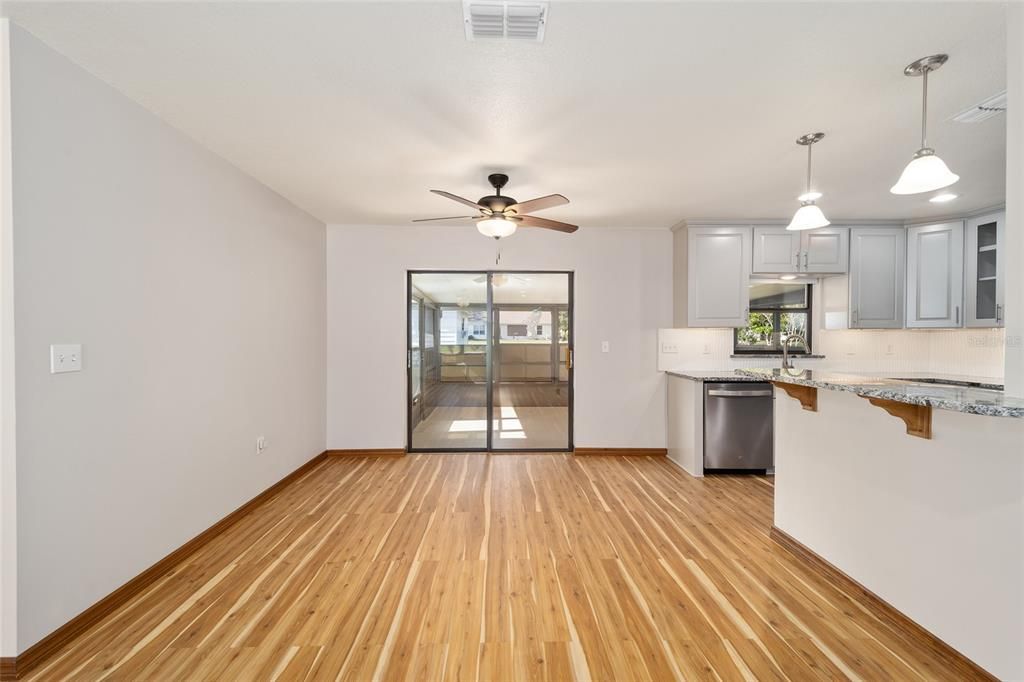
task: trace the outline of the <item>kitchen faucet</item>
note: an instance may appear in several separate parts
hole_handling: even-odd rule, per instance
[[[793,366],[790,360],[788,350],[790,341],[795,338],[806,346],[806,342],[804,337],[797,333],[792,333],[787,335],[782,333],[781,338],[781,342],[783,359],[782,360],[782,369],[792,369]]]

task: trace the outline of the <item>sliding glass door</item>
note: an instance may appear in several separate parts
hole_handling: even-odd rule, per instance
[[[570,276],[566,273],[503,273],[492,276],[493,362],[491,381],[494,409],[491,445],[496,450],[546,449],[559,450],[569,449],[569,372],[568,357],[570,326]]]
[[[572,272],[434,272],[412,271],[408,275],[408,448],[413,451],[508,450],[558,451],[572,449]]]

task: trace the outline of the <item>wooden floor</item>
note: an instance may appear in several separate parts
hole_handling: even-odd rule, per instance
[[[34,672],[29,679],[216,680],[586,680],[959,679],[934,653],[770,540],[773,485],[764,477],[689,478],[664,458],[551,455],[422,455],[399,458],[331,458],[227,531]]]

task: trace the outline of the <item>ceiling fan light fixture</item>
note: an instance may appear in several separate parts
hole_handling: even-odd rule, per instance
[[[432,189],[430,192],[476,209],[480,214],[438,218],[416,219],[414,223],[427,222],[471,220],[475,222],[480,233],[485,236],[497,239],[513,235],[519,226],[559,231],[565,233],[572,233],[580,229],[575,225],[532,215],[532,212],[564,205],[570,201],[561,194],[552,194],[520,202],[509,196],[503,195],[501,190],[507,183],[509,179],[506,174],[494,173],[488,176],[488,181],[494,189],[495,194],[482,197],[476,202],[442,190]]]
[[[922,94],[921,145],[911,161],[906,166],[896,184],[891,187],[890,192],[897,195],[909,195],[930,192],[950,186],[959,180],[959,176],[952,172],[948,167],[927,144],[927,119],[928,79],[929,73],[938,69],[949,59],[947,54],[939,54],[920,58],[903,69],[905,75],[911,77],[922,77],[923,86]]]
[[[515,221],[504,217],[491,216],[491,217],[477,221],[477,229],[482,235],[498,239],[510,236],[516,232],[517,226]]]
[[[823,139],[824,133],[818,132],[801,136],[796,140],[797,144],[807,147],[808,154],[807,163],[807,179],[805,192],[798,197],[801,204],[786,229],[792,231],[813,229],[827,226],[831,223],[825,216],[820,208],[815,204],[815,200],[821,197],[822,193],[811,190],[811,146]]]

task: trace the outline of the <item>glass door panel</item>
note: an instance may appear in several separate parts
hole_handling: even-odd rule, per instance
[[[488,410],[487,378],[489,326],[488,322],[487,275],[482,273],[409,273],[410,306],[409,373],[409,443],[412,450],[485,450],[488,444],[487,419]]]
[[[493,405],[491,444],[493,450],[561,450],[571,448],[570,406],[571,364],[569,360],[571,343],[571,273],[495,273],[492,277],[492,352],[493,364],[491,385]]]

